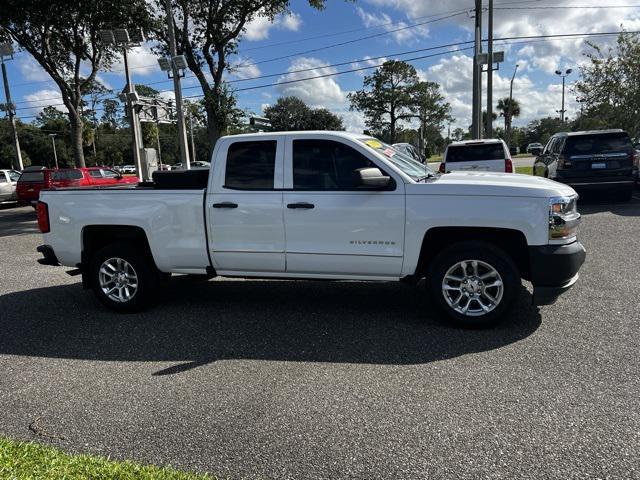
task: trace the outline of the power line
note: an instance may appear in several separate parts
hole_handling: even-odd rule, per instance
[[[227,83],[237,83],[300,73],[322,69],[342,66],[390,57],[397,57],[410,54],[427,51],[431,51],[443,48],[458,47],[468,45],[473,43],[473,41],[465,41],[406,51],[383,55],[352,60],[348,61],[308,68],[270,74],[261,75],[242,79],[236,79],[228,80]],[[534,39],[539,40],[583,38],[588,37],[617,35],[623,32],[594,32],[590,33],[580,33],[566,34],[544,35],[519,36],[496,38],[495,41],[519,40]],[[44,102],[57,99],[59,96],[33,100],[21,101],[16,104],[27,103]],[[20,110],[41,108],[49,105],[39,105],[30,107],[21,107],[16,110]],[[182,90],[187,90],[197,88],[201,88],[200,85],[186,86]],[[147,84],[139,84],[147,86],[161,82],[152,82]],[[161,93],[171,92],[171,89],[158,91]],[[119,89],[112,89],[107,92],[114,93]],[[640,33],[635,31],[625,33]],[[109,99],[115,99],[115,97],[109,97]]]
[[[495,42],[502,42],[506,44],[523,44],[536,43],[547,40],[556,39],[563,39],[586,38],[598,36],[606,36],[617,35],[624,32],[596,32],[592,33],[581,33],[546,35],[519,36],[496,38]],[[299,79],[295,79],[236,89],[235,92],[245,91],[312,80],[319,78],[324,78],[377,68],[382,64],[376,64],[337,72],[333,72]],[[409,62],[468,50],[472,47],[467,48],[458,48],[438,53],[405,59],[401,60]],[[375,58],[370,58],[336,64],[321,66],[313,68],[287,72],[279,75],[288,75],[305,71],[318,70],[335,66],[361,62],[374,59]],[[400,52],[395,56],[442,48],[461,46],[472,42],[459,42],[457,43],[406,52]],[[31,107],[21,107],[16,110],[36,109],[46,107],[42,105]],[[279,74],[272,74],[250,78],[253,80],[275,76]],[[203,98],[203,94],[183,97],[188,99],[193,98]],[[194,86],[186,87],[184,89],[200,88],[199,84]],[[62,106],[63,104],[59,103],[45,106]],[[514,42],[508,43],[512,40],[530,40],[526,41]],[[624,33],[636,34],[640,31],[632,31]],[[37,116],[27,116],[21,118],[37,118]],[[105,109],[97,107],[96,111],[101,111]],[[380,59],[386,56],[374,57]],[[167,92],[168,90],[159,92],[160,93]]]

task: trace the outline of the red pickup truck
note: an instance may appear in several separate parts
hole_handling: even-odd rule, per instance
[[[86,168],[52,169],[32,170],[24,171],[18,180],[16,189],[19,202],[23,204],[29,204],[34,205],[38,200],[40,191],[44,189],[66,187],[101,186],[131,184],[139,183],[139,178],[135,176],[123,176],[114,170],[104,167],[88,167]]]

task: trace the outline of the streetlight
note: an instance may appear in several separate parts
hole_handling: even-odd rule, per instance
[[[516,74],[520,64],[516,64],[510,83],[510,87],[509,102],[508,109],[505,115],[505,127],[507,139],[507,143],[510,148],[511,146],[511,133],[512,113],[513,91],[513,85]]]
[[[8,59],[13,59],[13,45],[10,41],[6,42],[0,43],[0,60],[2,71],[6,103],[0,104],[0,111],[5,111],[9,116],[15,153],[16,163],[16,169],[23,170],[23,164],[17,130],[15,120],[16,107],[11,98],[5,63],[5,56]]]
[[[555,112],[562,114],[561,115],[561,122],[564,123],[565,121],[565,111],[566,113],[565,104],[565,78],[572,73],[572,69],[568,68],[564,73],[560,70],[556,70],[555,73],[562,78],[562,105],[561,110]]]
[[[128,49],[136,46],[140,46],[144,41],[144,37],[141,29],[135,29],[130,31],[126,29],[116,29],[112,30],[100,30],[99,35],[103,43],[107,45],[114,45],[122,47],[123,52],[126,80],[127,83],[125,89],[120,96],[121,100],[126,101],[129,109],[129,115],[132,133],[133,155],[138,177],[142,179],[142,170],[140,150],[142,147],[142,136],[136,109],[136,104],[139,98],[135,90],[135,86],[132,81],[128,63],[128,58],[127,53]]]
[[[58,163],[57,154],[56,150],[55,137],[58,135],[54,133],[52,133],[48,135],[51,137],[53,148],[54,158],[55,164],[55,168],[57,169],[59,168]]]

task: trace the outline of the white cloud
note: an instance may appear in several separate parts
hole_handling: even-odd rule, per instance
[[[249,58],[238,58],[230,72],[230,76],[239,79],[245,79],[255,77],[261,75],[261,71],[256,64],[252,64],[253,60]]]
[[[421,79],[438,82],[446,99],[451,104],[453,116],[456,120],[455,126],[465,129],[471,124],[472,104],[472,60],[470,56],[464,55],[455,55],[443,59],[427,69],[418,72]],[[515,125],[525,125],[533,119],[550,116],[557,116],[556,110],[560,109],[562,89],[561,83],[545,84],[537,84],[524,72],[520,72],[514,82],[513,97],[521,104],[521,116],[513,120]],[[500,98],[508,97],[511,77],[508,72],[494,72],[493,82],[494,88],[494,108]],[[567,116],[573,118],[578,107],[569,90],[569,84],[567,90],[566,102]],[[483,97],[483,109],[486,109],[486,98]],[[495,124],[501,125],[500,117]],[[486,76],[483,80],[486,89]]]
[[[33,57],[29,56],[21,56],[18,62],[18,66],[23,79],[30,81],[42,81],[51,80],[50,76],[46,72],[37,62]]]
[[[281,24],[283,29],[291,31],[298,31],[302,24],[302,20],[300,15],[295,13],[291,13],[291,14],[283,16],[281,20]]]
[[[366,11],[360,7],[357,7],[357,12],[366,28],[375,27],[381,27],[386,31],[391,33],[393,39],[399,44],[412,42],[419,38],[428,36],[428,30],[426,26],[422,26],[409,28],[407,23],[402,21],[397,22],[393,22],[390,16],[384,13],[371,13]]]
[[[132,76],[141,75],[151,75],[160,71],[157,60],[158,57],[152,52],[148,46],[143,45],[131,49],[128,53],[128,61]],[[124,72],[124,62],[122,56],[120,56],[117,62],[111,67],[111,71]]]
[[[495,17],[495,38],[575,33],[619,31],[621,24],[628,30],[640,30],[640,10],[632,8],[585,8],[621,4],[613,0],[565,0],[545,5],[538,2],[496,5]],[[558,67],[579,65],[584,59],[582,54],[586,49],[587,38],[575,38],[573,39],[555,39],[547,41],[533,41],[525,45],[500,46],[498,41],[496,48],[507,50],[514,49],[512,60],[517,58],[526,61],[530,67],[552,74]],[[368,3],[381,7],[395,9],[411,18],[422,17],[457,10],[469,10],[473,3],[468,0],[367,0]],[[472,39],[473,19],[466,15],[459,15],[436,25],[454,24],[467,31],[467,39]],[[601,45],[613,45],[615,37],[597,37],[590,39]]]
[[[365,56],[361,61],[352,63],[351,66],[355,69],[370,67],[376,67],[385,63],[388,59],[385,57],[373,59],[369,56]],[[360,76],[364,76],[370,74],[370,70],[361,70],[355,73]]]
[[[61,105],[62,103],[62,98],[60,93],[58,90],[48,89],[42,89],[30,94],[24,95],[23,98],[27,103],[18,106],[25,109],[22,113],[29,116],[39,114],[46,106],[54,106],[60,110],[65,111],[65,107]]]
[[[245,40],[254,41],[263,40],[269,37],[269,31],[274,28],[291,31],[298,31],[302,24],[301,15],[294,13],[277,16],[273,21],[265,16],[258,16],[246,25],[244,36]]]
[[[332,111],[336,114],[342,118],[346,131],[354,133],[362,133],[366,128],[365,121],[364,117],[362,113],[357,111],[346,111]]]
[[[326,63],[318,59],[301,57],[292,61],[288,70],[292,71],[306,69],[311,69],[304,72],[290,73],[280,77],[278,81],[280,84],[275,87],[279,94],[283,96],[296,96],[312,107],[324,107],[329,109],[344,105],[346,100],[345,93],[333,77],[316,78],[301,82],[285,84],[281,82],[307,78],[322,75],[336,73],[336,68],[326,67]]]

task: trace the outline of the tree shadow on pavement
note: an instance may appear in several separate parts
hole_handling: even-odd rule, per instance
[[[32,207],[25,207],[27,208],[4,209],[0,217],[0,237],[10,236],[31,233],[39,233],[36,214]]]
[[[351,282],[291,281],[242,281],[226,280],[197,283],[185,277],[177,277],[161,295],[162,300],[156,307],[137,314],[113,314],[98,304],[91,292],[85,291],[77,284],[22,291],[0,296],[0,332],[0,354],[108,361],[176,362],[174,366],[158,371],[154,375],[175,374],[222,359],[239,359],[380,364],[420,364],[498,348],[520,341],[535,332],[541,323],[540,313],[531,304],[531,295],[523,288],[512,315],[496,328],[487,330],[465,330],[450,327],[432,311],[422,284],[416,287],[399,284]]]

